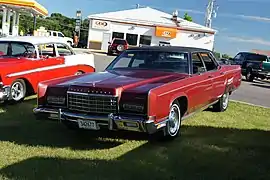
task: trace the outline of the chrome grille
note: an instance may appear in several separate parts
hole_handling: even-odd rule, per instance
[[[98,95],[92,94],[80,93],[68,92],[68,109],[81,112],[94,113],[107,113],[105,114],[113,113],[117,113],[118,108],[117,103],[117,97],[106,95]]]

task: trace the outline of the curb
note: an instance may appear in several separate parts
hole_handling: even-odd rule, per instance
[[[248,105],[262,108],[269,109],[270,109],[270,107],[263,106],[250,103],[248,103],[243,101],[233,100],[229,100],[233,102],[234,102]]]

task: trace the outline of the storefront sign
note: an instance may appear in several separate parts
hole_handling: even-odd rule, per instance
[[[172,28],[158,27],[157,25],[156,29],[156,33],[155,33],[157,37],[173,38],[175,38],[177,33],[177,29]]]
[[[96,20],[92,20],[92,28],[94,29],[109,30],[110,30],[110,22],[106,21]]]

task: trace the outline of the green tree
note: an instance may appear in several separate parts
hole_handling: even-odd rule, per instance
[[[213,52],[215,57],[219,59],[221,56],[222,55],[218,52],[214,52],[216,51]]]
[[[183,19],[191,22],[193,21],[191,16],[189,16],[187,12],[186,14],[185,12],[184,17]]]
[[[228,59],[231,58],[228,54],[222,54],[222,58]]]

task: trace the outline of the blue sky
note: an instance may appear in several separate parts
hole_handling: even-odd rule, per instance
[[[257,49],[270,50],[270,0],[217,0],[217,5],[219,6],[217,18],[213,20],[213,28],[219,31],[215,39],[215,50],[223,53],[227,53],[234,56],[239,51],[249,51],[252,49]],[[149,0],[145,1],[141,0],[69,0],[56,0],[52,2],[52,0],[38,0],[38,2],[46,7],[49,11],[49,13],[58,12],[70,17],[74,17],[77,9],[82,11],[84,19],[88,15],[92,14],[125,9],[135,8],[136,4],[140,4],[146,6],[148,6],[170,13],[176,9],[179,11],[179,16],[183,16],[186,11],[192,16],[194,22],[201,24],[204,24],[204,14],[208,0],[171,0],[167,1],[161,0]]]

